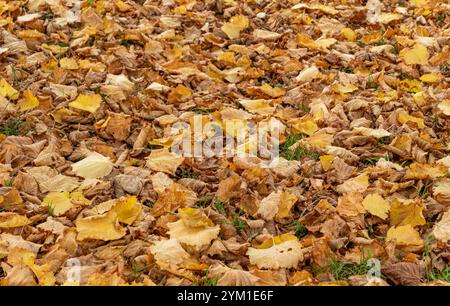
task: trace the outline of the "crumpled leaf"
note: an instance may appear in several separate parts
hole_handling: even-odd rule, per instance
[[[119,225],[118,214],[114,211],[108,211],[110,212],[101,215],[93,216],[80,219],[75,221],[76,229],[78,233],[77,240],[82,241],[87,239],[91,239],[107,241],[121,239],[126,233],[127,229]]]

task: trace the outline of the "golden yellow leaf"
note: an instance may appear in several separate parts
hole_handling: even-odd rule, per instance
[[[359,89],[358,88],[356,85],[355,85],[350,83],[345,85],[339,84],[337,84],[333,85],[334,91],[341,94],[351,93]]]
[[[423,215],[423,205],[421,201],[417,200],[403,200],[398,198],[393,201],[391,206],[390,217],[391,225],[395,226],[406,225],[410,225],[413,227],[419,225],[423,225],[427,223]]]
[[[230,20],[230,22],[225,23],[221,28],[221,29],[229,38],[230,39],[235,39],[239,37],[241,31],[245,29],[249,26],[249,21],[247,17],[242,15],[237,15],[239,16],[233,16]]]
[[[332,168],[332,163],[335,157],[332,155],[323,155],[319,157],[323,170],[327,171]]]
[[[400,51],[399,56],[403,58],[406,64],[411,65],[417,64],[420,65],[427,65],[428,63],[429,54],[427,48],[423,45],[419,43],[417,43],[411,48],[406,48]]]
[[[217,238],[220,231],[220,225],[212,226],[189,227],[185,224],[182,219],[177,221],[172,223],[168,223],[169,232],[170,238],[176,239],[181,243],[191,246],[201,248],[201,247],[209,245],[213,239]]]
[[[76,59],[74,58],[64,58],[60,59],[60,67],[64,69],[72,70],[76,70],[80,67],[79,66]]]
[[[94,113],[98,110],[102,101],[102,97],[98,94],[85,95],[81,94],[77,97],[77,99],[69,103],[69,106],[73,107],[73,108]]]
[[[312,49],[317,49],[318,47],[318,46],[314,40],[313,40],[308,36],[304,34],[298,34],[296,37],[297,44],[301,45],[300,46]]]
[[[78,233],[77,240],[82,241],[88,239],[93,239],[106,241],[119,239],[125,236],[127,229],[119,225],[118,214],[114,211],[109,211],[108,213],[100,215],[92,216],[75,220],[76,228]]]
[[[152,150],[150,154],[146,159],[146,166],[154,171],[161,172],[174,175],[177,169],[184,161],[184,157],[180,156],[173,152],[171,152],[167,149],[161,149],[159,150]]]
[[[220,61],[226,62],[231,64],[235,64],[235,53],[233,52],[223,52],[218,55],[217,59]]]
[[[39,106],[39,101],[33,94],[30,90],[27,90],[23,93],[24,97],[24,98],[20,100],[19,101],[17,104],[22,112],[25,111],[35,108]]]
[[[252,100],[244,99],[240,99],[239,102],[245,109],[252,113],[255,113],[261,115],[269,115],[273,113],[275,111],[275,107],[271,105],[271,100],[261,99]]]
[[[424,119],[415,117],[410,115],[407,112],[403,111],[402,111],[398,113],[398,115],[397,120],[402,124],[409,122],[415,123],[420,128],[425,128]]]
[[[374,193],[370,194],[365,197],[362,203],[364,207],[367,211],[373,215],[378,217],[384,220],[388,217],[388,213],[391,207],[388,201],[378,194]]]
[[[141,212],[142,208],[141,204],[137,202],[137,197],[133,195],[134,196],[128,196],[119,199],[119,200],[112,209],[117,215],[119,222],[124,223],[130,225],[135,221]]]
[[[432,74],[425,74],[420,77],[420,80],[424,82],[431,83],[435,83],[439,81],[440,80],[440,76],[436,74],[430,73]]]
[[[3,77],[0,81],[0,96],[2,97],[9,98],[13,100],[14,100],[18,99],[19,95],[19,92],[12,87]]]
[[[202,227],[207,226],[212,224],[211,220],[205,215],[201,209],[188,207],[186,208],[182,208],[178,209],[178,214],[181,219],[187,227]]]
[[[288,217],[292,208],[296,202],[297,202],[298,198],[296,195],[291,193],[287,191],[283,191],[282,195],[281,196],[280,202],[278,206],[278,211],[276,215],[277,220],[278,219],[282,219]]]
[[[393,13],[381,13],[379,17],[379,21],[384,24],[387,24],[393,21],[402,19],[402,15]]]
[[[316,133],[309,137],[304,139],[305,142],[314,147],[319,148],[325,148],[331,145],[332,139],[333,141],[333,136],[332,134],[316,132]]]
[[[447,171],[446,167],[440,164],[431,165],[429,164],[425,164],[414,162],[409,167],[406,172],[406,178],[411,179],[424,179],[428,178],[435,179],[444,176],[447,172]]]
[[[76,175],[80,176],[86,179],[91,178],[91,179],[103,177],[107,175],[111,172],[113,168],[113,164],[109,158],[102,155],[96,152],[90,152],[87,157],[73,164],[72,165],[72,169]]]
[[[394,226],[389,229],[386,237],[386,241],[391,241],[395,239],[397,245],[402,246],[407,246],[414,245],[419,246],[423,245],[423,241],[420,236],[419,232],[415,230],[410,224],[396,227]]]
[[[62,215],[73,207],[73,205],[70,198],[70,193],[68,192],[49,192],[51,193],[47,194],[42,203],[43,205],[48,207],[50,212],[51,209],[54,216],[60,216]]]
[[[342,29],[341,30],[341,34],[349,41],[355,41],[356,39],[356,34],[352,29],[348,28],[344,28]]]
[[[0,228],[12,228],[21,227],[29,224],[32,222],[25,216],[14,213],[8,212],[2,212],[4,213],[0,213]]]
[[[33,272],[36,276],[38,280],[39,285],[42,286],[52,286],[56,283],[56,279],[52,271],[52,265],[51,263],[47,263],[43,265],[40,266],[35,264],[35,257],[36,255],[30,252],[25,256],[23,258],[23,264],[27,265]]]
[[[284,89],[277,87],[273,88],[273,87],[266,83],[259,87],[258,88],[258,89],[267,95],[271,97],[276,98],[285,95],[286,91]]]
[[[293,124],[292,127],[297,131],[301,133],[305,134],[309,136],[313,135],[319,128],[315,122],[311,119],[305,119]]]

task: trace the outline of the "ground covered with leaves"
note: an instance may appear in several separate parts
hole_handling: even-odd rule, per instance
[[[272,0],[82,0],[0,0],[0,285],[446,285],[450,280],[450,175],[450,89],[450,5],[447,0],[332,0],[324,1]],[[280,159],[267,164],[262,156],[185,157],[169,150],[182,134],[169,134],[177,123],[191,124],[201,114],[201,125],[212,123],[234,139],[249,121],[276,127],[280,134]],[[191,138],[195,141],[207,139],[206,135]],[[246,152],[250,144],[245,142],[240,149]]]

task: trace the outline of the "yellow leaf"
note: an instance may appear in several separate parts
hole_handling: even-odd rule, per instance
[[[402,15],[393,13],[382,13],[379,17],[379,21],[384,24],[387,24],[391,22],[396,20],[400,20],[402,17]]]
[[[251,264],[255,265],[261,269],[271,269],[296,268],[301,260],[303,262],[303,253],[301,245],[297,239],[289,239],[278,244],[274,244],[268,248],[254,248],[250,247],[247,252]]]
[[[168,223],[169,233],[171,239],[173,238],[178,240],[181,243],[191,246],[201,248],[201,247],[209,245],[213,239],[217,238],[220,231],[220,225],[212,226],[190,227],[185,224],[182,219],[177,221],[172,223]]]
[[[154,171],[161,172],[174,175],[177,169],[184,161],[184,157],[180,156],[175,153],[171,152],[167,149],[161,149],[159,150],[152,150],[150,155],[146,159],[146,166]]]
[[[276,87],[274,88],[268,84],[266,83],[259,87],[258,89],[267,95],[271,97],[276,98],[285,95],[285,93],[286,93],[284,89]]]
[[[318,47],[318,46],[314,40],[313,40],[308,36],[304,34],[298,34],[296,37],[297,44],[301,45],[300,46],[312,49],[317,49]]]
[[[402,90],[405,91],[413,93],[416,93],[420,91],[421,89],[421,82],[418,80],[412,79],[414,80],[407,79],[403,79],[405,80],[401,80],[398,87]]]
[[[220,61],[226,62],[231,64],[235,64],[235,53],[233,52],[222,52],[218,57],[217,59]]]
[[[167,99],[169,103],[173,103],[182,102],[186,101],[192,94],[192,91],[188,88],[181,84],[180,83],[177,87],[172,89],[168,95],[168,97]]]
[[[313,120],[309,119],[310,120],[303,120],[299,122],[292,125],[292,127],[296,130],[301,133],[307,134],[309,136],[313,135],[318,129],[319,129],[317,125]]]
[[[422,225],[426,224],[426,222],[422,212],[423,212],[423,205],[420,201],[416,200],[403,200],[398,198],[393,201],[391,207],[390,216],[391,226],[409,225],[413,227],[418,225]]]
[[[60,61],[60,67],[64,69],[73,70],[77,70],[79,67],[76,59],[74,58],[62,58]]]
[[[383,197],[378,194],[368,194],[364,199],[362,203],[365,209],[370,213],[375,216],[379,217],[384,220],[388,217],[388,213],[390,209],[390,205],[388,201],[386,201]]]
[[[325,148],[331,145],[331,143],[333,139],[333,135],[325,133],[316,133],[311,136],[305,139],[304,138],[305,142],[314,147],[321,148]]]
[[[275,111],[275,107],[271,106],[271,100],[260,99],[254,100],[240,99],[239,102],[245,109],[253,113],[255,113],[261,115],[267,115],[271,114]]]
[[[69,48],[68,47],[64,47],[57,45],[49,45],[45,43],[41,45],[42,47],[43,48],[48,50],[52,52],[53,54],[58,55],[65,53]]]
[[[69,107],[70,106],[74,108],[94,113],[98,110],[102,101],[102,97],[98,94],[86,95],[80,94],[77,98],[77,99],[69,103]]]
[[[415,117],[410,115],[406,112],[404,111],[402,111],[398,113],[397,120],[402,124],[406,124],[404,123],[411,122],[417,124],[417,125],[419,128],[423,128],[425,127],[424,120],[421,118]]]
[[[429,83],[435,83],[439,81],[440,79],[439,75],[435,74],[425,74],[420,77],[420,79],[421,81]]]
[[[27,90],[23,93],[24,97],[24,98],[19,101],[18,104],[19,107],[22,112],[25,111],[35,108],[39,106],[39,102],[37,98],[34,96],[30,90]]]
[[[280,202],[278,206],[278,211],[275,218],[279,219],[288,218],[286,217],[290,216],[290,212],[295,203],[297,202],[298,198],[296,195],[291,193],[287,191],[283,191],[282,195],[281,196]]]
[[[349,41],[355,41],[356,39],[356,34],[352,29],[348,28],[344,28],[342,29],[341,30],[341,34]]]
[[[35,264],[35,256],[34,254],[30,252],[31,253],[27,253],[27,255],[23,257],[23,264],[27,265],[33,272],[36,276],[38,280],[39,285],[42,286],[52,286],[56,283],[56,279],[52,271],[52,265],[51,263],[47,263],[43,265],[40,266]]]
[[[423,245],[423,241],[420,236],[419,232],[415,230],[412,226],[408,224],[409,225],[400,226],[396,227],[394,226],[389,229],[386,237],[386,241],[391,241],[395,239],[397,245],[401,246],[405,246],[414,245],[419,246]]]
[[[359,89],[358,88],[356,85],[349,83],[345,85],[339,84],[332,85],[335,91],[336,92],[342,94],[350,93],[355,91]]]
[[[125,236],[127,229],[120,226],[117,214],[115,211],[110,211],[107,213],[102,215],[92,216],[76,220],[75,222],[76,226],[76,229],[78,233],[77,240],[82,241],[86,239],[93,239],[106,241],[119,239]]]
[[[221,29],[229,38],[230,39],[235,39],[239,37],[241,31],[245,29],[249,26],[249,21],[247,17],[242,15],[237,15],[239,16],[233,16],[230,20],[230,22],[225,23],[221,28]]]
[[[366,172],[354,178],[350,179],[346,181],[342,184],[337,186],[336,189],[339,193],[354,192],[363,192],[368,188],[369,184],[369,177]]]
[[[413,96],[413,98],[415,102],[418,106],[423,106],[427,104],[427,98],[428,96],[426,92],[421,91],[416,93]],[[439,108],[439,105],[438,106]]]
[[[419,43],[417,43],[411,48],[406,48],[400,51],[399,56],[403,58],[406,64],[411,65],[417,64],[420,65],[427,65],[428,63],[429,54],[427,48],[423,45]]]
[[[12,87],[6,80],[2,78],[0,81],[0,96],[14,100],[18,99],[19,95],[19,92]]]
[[[25,216],[14,213],[8,212],[3,212],[5,213],[0,213],[0,228],[12,228],[21,227],[29,224],[32,222]]]
[[[337,42],[337,40],[333,38],[320,38],[315,41],[315,44],[320,48],[327,48],[331,46]]]
[[[423,7],[428,5],[428,0],[410,0],[409,2],[413,5],[417,7]]]
[[[178,214],[181,219],[187,227],[202,227],[210,225],[212,225],[212,223],[209,219],[203,212],[201,209],[188,207],[186,208],[182,208],[178,209]]]
[[[57,216],[61,216],[62,215],[73,207],[73,205],[71,201],[69,192],[49,192],[51,193],[47,194],[42,203],[43,205],[48,207],[49,211],[53,209],[53,215]]]
[[[72,165],[72,169],[76,175],[80,176],[86,179],[90,178],[94,179],[103,177],[107,175],[111,172],[113,168],[113,164],[109,158],[102,155],[96,152],[90,152],[87,157],[73,164]]]
[[[134,196],[128,196],[124,198],[121,198],[118,202],[112,209],[117,215],[118,221],[125,224],[130,225],[135,221],[141,212],[142,208],[141,204],[137,202],[137,197],[133,195]]]
[[[428,178],[435,179],[439,177],[441,177],[445,175],[447,171],[446,167],[442,165],[437,165],[423,164],[415,162],[409,166],[409,168],[406,173],[406,178],[411,179],[424,179]]]
[[[332,163],[335,157],[332,155],[323,155],[319,157],[323,170],[327,171],[332,168]]]

